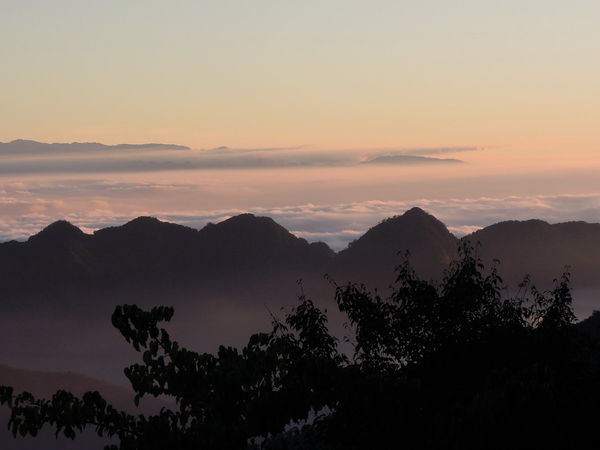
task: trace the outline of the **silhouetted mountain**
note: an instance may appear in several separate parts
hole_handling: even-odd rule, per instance
[[[9,242],[0,244],[0,266],[4,294],[14,295],[42,290],[50,295],[63,289],[100,287],[134,283],[215,283],[219,280],[242,283],[259,273],[263,283],[270,275],[269,284],[282,272],[297,278],[319,278],[327,271],[337,282],[362,281],[373,286],[386,287],[393,279],[394,269],[408,250],[410,262],[421,277],[439,280],[448,263],[454,258],[459,240],[449,232],[443,223],[421,209],[414,208],[401,215],[384,220],[336,255],[325,243],[310,243],[295,236],[270,218],[243,214],[198,230],[148,217],[140,217],[121,226],[105,228],[89,236],[65,220],[53,223],[25,242]],[[600,286],[600,224],[573,222],[552,225],[539,220],[503,222],[487,227],[463,238],[482,245],[477,251],[488,264],[493,258],[501,261],[500,273],[512,284],[519,282],[528,272],[536,283],[546,285],[569,265],[576,286]]]
[[[501,262],[500,272],[507,281],[513,283],[523,279],[524,274],[530,274],[535,284],[546,284],[553,278],[559,277],[568,265],[573,277],[574,284],[578,286],[600,286],[600,224],[593,224],[582,222],[572,222],[552,224],[539,220],[529,220],[527,221],[508,221],[489,226],[466,237],[470,242],[482,244],[479,251],[484,261],[490,262],[495,258]]]
[[[39,243],[44,242],[51,244],[59,244],[83,238],[84,234],[80,229],[65,220],[60,220],[51,224],[35,235],[34,235],[29,238],[29,242]]]
[[[443,271],[456,253],[458,239],[448,231],[444,224],[431,215],[419,208],[412,208],[402,215],[387,219],[369,230],[361,237],[350,244],[348,248],[339,252],[336,258],[335,275],[347,278],[339,281],[361,281],[378,286],[385,286],[391,282],[394,276],[394,267],[400,263],[407,251],[411,263],[419,275],[425,278],[440,279]]]
[[[96,231],[91,240],[91,245],[99,258],[99,272],[101,277],[107,277],[114,282],[126,282],[131,279],[140,280],[152,279],[156,277],[177,277],[185,274],[191,262],[198,235],[197,230],[179,225],[160,221],[156,218],[146,217],[140,217],[118,227],[111,227]]]
[[[329,259],[333,258],[334,252],[323,243],[309,244],[303,239],[296,237],[272,219],[267,217],[257,217],[251,214],[242,214],[216,224],[209,224],[199,232],[201,243],[201,248],[205,251],[200,256],[204,265],[214,268],[228,267],[232,269],[244,268],[251,269],[261,268],[265,264],[270,266],[283,264],[287,264],[289,268],[307,266],[324,268]]]
[[[295,271],[298,277],[306,272],[322,274],[335,253],[323,243],[310,243],[295,236],[269,218],[244,214],[198,230],[148,217],[140,217],[121,226],[102,229],[89,236],[65,220],[55,222],[25,242],[11,242],[0,244],[0,265],[4,293],[15,295],[40,289],[59,290],[63,288],[103,286],[107,283],[118,284],[137,282],[157,283],[178,281],[201,282],[206,280],[240,278],[245,272],[280,271]]]
[[[0,244],[0,268],[4,293],[13,293],[20,290],[28,291],[53,287],[78,280],[80,281],[89,280],[93,269],[93,261],[96,257],[89,247],[89,236],[67,221],[58,221],[48,226],[37,234],[30,237],[27,242],[11,242]]]

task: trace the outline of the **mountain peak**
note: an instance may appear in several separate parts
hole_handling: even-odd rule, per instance
[[[410,209],[403,214],[386,219],[370,229],[362,236],[350,244],[348,248],[338,253],[338,260],[349,278],[360,281],[364,281],[364,277],[376,279],[378,283],[385,283],[394,278],[393,268],[402,261],[402,254],[409,253],[412,266],[421,277],[439,279],[444,268],[452,258],[456,250],[457,240],[448,230],[445,225],[436,218],[422,209],[416,207]],[[387,272],[380,269],[387,268]]]
[[[431,219],[437,221],[439,220],[421,208],[419,207],[412,207],[399,217],[410,218]]]
[[[448,233],[446,226],[434,216],[419,207],[414,207],[401,214],[385,219],[377,225],[371,228],[365,235],[373,234],[388,233],[412,233],[427,228],[435,229],[444,234]]]
[[[123,225],[125,227],[136,227],[151,226],[164,223],[155,217],[149,216],[141,216],[131,220]]]
[[[261,230],[262,232],[273,231],[275,230],[280,233],[285,234],[289,234],[289,232],[271,218],[263,216],[257,216],[251,213],[243,213],[229,218],[215,225],[219,229],[232,231],[249,232],[252,230],[257,231]]]
[[[156,217],[144,216],[140,216],[120,226],[110,227],[95,231],[94,235],[103,239],[110,236],[120,236],[121,239],[140,240],[145,241],[149,239],[154,240],[160,236],[162,240],[168,236],[189,236],[198,233],[195,229],[185,226],[160,220]]]
[[[406,215],[431,215],[422,209],[423,208],[417,207],[412,207],[403,214]]]
[[[435,217],[418,207],[413,207],[402,214],[384,220],[377,225],[368,230],[361,238],[354,242],[352,246],[355,247],[365,242],[370,246],[376,243],[384,247],[399,239],[402,241],[407,240],[411,241],[416,240],[426,240],[435,235],[437,237],[442,236],[444,239],[449,238],[450,234],[444,224]]]
[[[212,242],[222,241],[225,247],[237,247],[237,251],[243,248],[249,251],[248,249],[260,248],[264,251],[270,251],[271,248],[278,248],[282,245],[307,245],[306,241],[299,239],[271,218],[246,213],[231,217],[221,222],[207,226],[200,231],[201,236],[207,238]]]
[[[228,219],[226,219],[230,221],[233,220],[249,220],[257,218],[253,213],[240,213],[242,214],[235,215]]]
[[[49,225],[35,235],[31,236],[28,240],[33,241],[42,241],[57,240],[61,241],[73,239],[81,237],[85,235],[85,233],[69,222],[65,220],[58,220]]]

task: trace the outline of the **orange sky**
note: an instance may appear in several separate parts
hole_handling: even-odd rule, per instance
[[[600,92],[600,33],[596,20],[600,13],[597,1],[560,2],[535,0],[509,1],[494,4],[469,0],[459,3],[438,1],[400,2],[384,0],[371,4],[356,1],[306,2],[297,3],[268,1],[178,2],[176,6],[151,0],[142,8],[113,0],[97,3],[35,0],[0,5],[3,26],[0,30],[0,47],[4,69],[0,75],[3,88],[0,110],[0,142],[21,138],[52,142],[93,141],[108,143],[170,142],[198,148],[310,145],[320,148],[354,148],[463,146],[497,146],[540,155],[550,149],[566,153],[577,152],[591,157],[599,152]]]

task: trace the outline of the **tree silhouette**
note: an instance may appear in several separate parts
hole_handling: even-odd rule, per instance
[[[346,315],[353,350],[349,356],[340,351],[337,339],[328,330],[327,315],[302,293],[297,306],[280,321],[273,317],[271,332],[252,335],[244,348],[220,347],[216,354],[196,353],[175,343],[160,323],[172,320],[173,308],[159,307],[147,312],[133,305],[117,306],[111,322],[141,355],[141,362],[124,369],[136,394],[134,402],[147,395],[173,397],[176,406],[152,416],[126,414],[107,404],[98,392],[87,392],[81,399],[61,390],[49,400],[36,399],[29,393],[14,394],[12,387],[0,387],[0,402],[12,408],[9,426],[15,436],[35,435],[47,423],[69,439],[90,426],[101,436],[116,437],[119,443],[106,449],[235,449],[254,448],[277,449],[361,449],[403,447],[412,449],[533,448],[558,445],[567,448],[593,441],[600,395],[600,352],[595,341],[586,339],[574,326],[568,273],[556,281],[555,290],[540,293],[525,280],[517,296],[507,297],[495,268],[486,271],[470,248],[462,245],[459,259],[451,264],[441,285],[419,279],[406,261],[398,267],[396,280],[386,298],[357,284],[336,286],[336,301],[341,313]],[[303,421],[312,412],[315,417],[310,423],[286,431],[286,425]]]

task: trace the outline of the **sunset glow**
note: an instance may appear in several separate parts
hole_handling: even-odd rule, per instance
[[[275,215],[281,208],[337,208],[348,203],[381,202],[389,206],[378,217],[402,212],[411,205],[453,204],[477,212],[490,201],[508,207],[486,218],[449,223],[457,230],[470,229],[513,216],[514,210],[502,199],[519,198],[531,205],[519,212],[518,218],[542,217],[552,221],[571,219],[600,220],[597,173],[600,163],[600,62],[593,56],[600,52],[600,33],[595,19],[600,13],[597,2],[508,1],[493,5],[479,2],[378,2],[376,7],[353,1],[285,3],[270,1],[176,2],[58,2],[29,1],[3,4],[0,48],[5,69],[0,76],[4,87],[0,111],[0,143],[26,138],[42,142],[100,142],[108,145],[156,142],[188,146],[187,150],[136,151],[53,154],[2,153],[0,237],[24,238],[50,220],[66,217],[89,230],[144,214],[197,225],[246,210]],[[343,229],[365,230],[370,224],[346,215],[347,223],[333,228],[310,215],[318,224],[285,223],[302,236],[338,236]],[[401,154],[460,160],[465,164],[429,164],[417,167],[402,163],[360,164],[370,159]],[[563,197],[570,206],[563,210],[539,203],[540,196]],[[440,210],[441,218],[452,221],[452,215]]]

